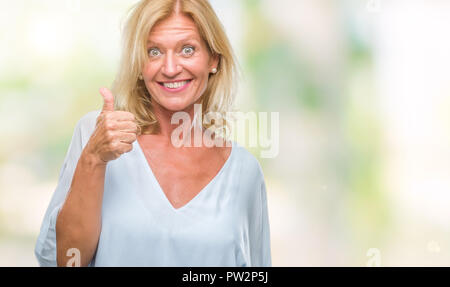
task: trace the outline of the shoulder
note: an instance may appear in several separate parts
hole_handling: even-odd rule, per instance
[[[238,185],[239,185],[237,194],[243,205],[243,210],[247,210],[251,216],[258,216],[263,198],[265,197],[265,191],[266,191],[264,174],[258,159],[248,150],[243,146],[234,142],[233,143],[234,153],[236,165],[239,168],[236,168],[237,176],[239,178]]]
[[[96,124],[96,120],[101,111],[100,110],[96,110],[87,113],[81,117],[77,123],[75,128],[74,135],[80,138],[83,147],[86,144],[95,129]]]
[[[263,171],[259,162],[257,158],[249,151],[243,146],[236,142],[233,142],[233,152],[235,157],[240,164],[241,168],[240,167],[240,172],[244,177],[253,181],[263,181],[264,179]]]
[[[101,111],[100,110],[96,110],[87,113],[80,118],[77,124],[77,127],[80,129],[89,129],[93,127],[95,127],[97,117],[98,117]]]

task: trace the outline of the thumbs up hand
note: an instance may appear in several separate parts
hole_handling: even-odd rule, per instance
[[[102,111],[114,111],[114,97],[111,92],[106,88],[101,88],[100,91],[104,101],[104,103]]]
[[[114,95],[106,88],[101,88],[100,92],[103,98],[104,104],[101,112],[97,119],[96,128],[92,135],[83,152],[87,153],[98,161],[98,163],[105,164],[109,161],[117,159],[121,155],[132,150],[132,143],[137,140],[137,133],[138,127],[133,114],[125,111],[114,111]]]

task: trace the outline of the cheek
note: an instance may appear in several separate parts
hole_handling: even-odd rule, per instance
[[[156,75],[159,69],[157,63],[147,63],[144,67],[142,72],[143,76],[147,79],[153,79]]]
[[[201,57],[197,57],[197,58],[186,59],[182,64],[185,69],[192,73],[195,77],[200,78],[207,78],[209,74],[208,59],[206,58]]]
[[[190,63],[190,67],[191,71],[195,73],[197,77],[204,77],[208,75],[209,74],[208,69],[208,63],[206,60],[202,59],[192,59],[194,60]]]

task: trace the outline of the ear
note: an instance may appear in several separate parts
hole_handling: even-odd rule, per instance
[[[214,69],[212,68],[217,68],[218,70],[218,67],[220,59],[220,55],[218,54],[213,54],[210,60],[210,70]]]

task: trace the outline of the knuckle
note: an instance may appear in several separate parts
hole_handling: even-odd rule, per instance
[[[132,123],[132,126],[131,126],[134,133],[138,133],[136,132],[140,131],[140,128],[136,123]]]
[[[109,144],[109,148],[113,151],[117,150],[118,146],[117,142],[112,142],[110,143]]]
[[[114,137],[114,135],[112,131],[107,131],[105,134],[105,136],[108,141],[112,141]]]
[[[114,112],[107,112],[109,113],[104,113],[104,114],[103,116],[106,121],[110,121],[112,119],[113,115]]]
[[[108,130],[112,130],[116,127],[115,126],[114,122],[110,121],[109,121],[105,123],[105,128]]]

